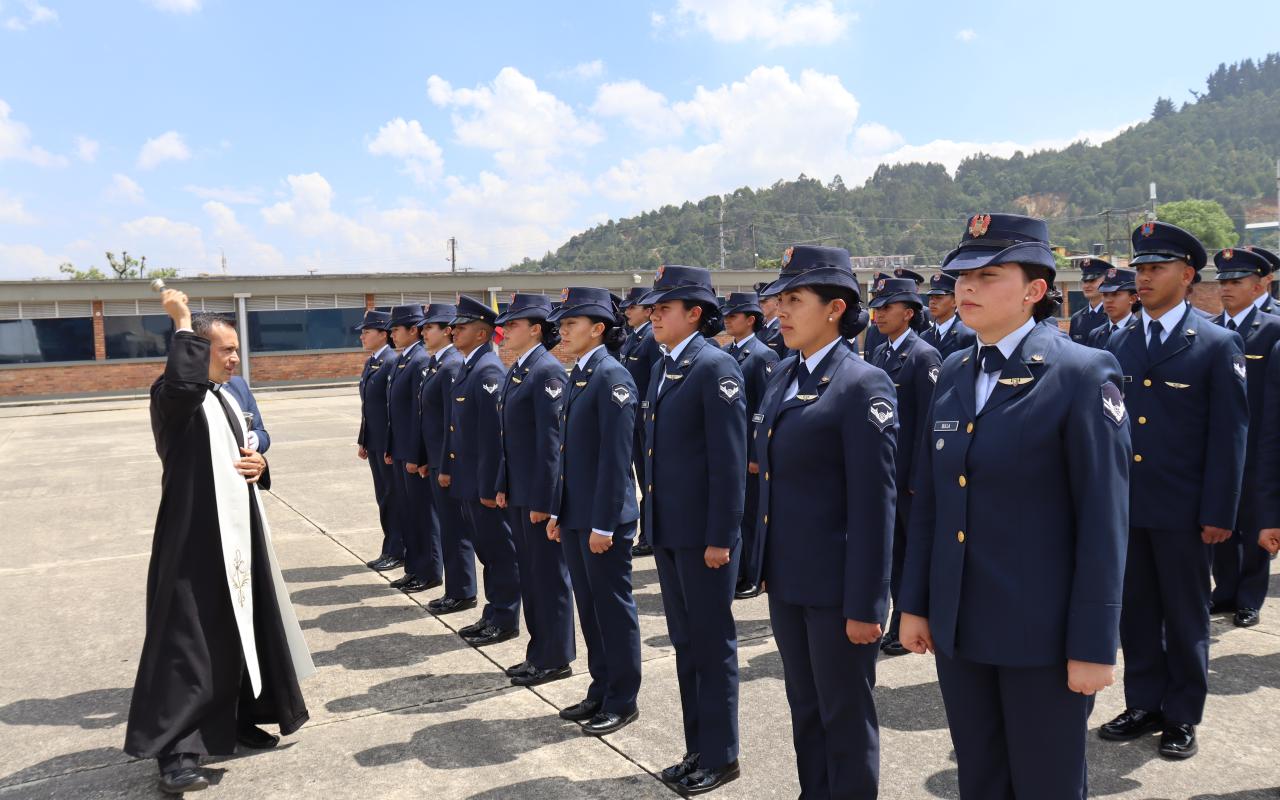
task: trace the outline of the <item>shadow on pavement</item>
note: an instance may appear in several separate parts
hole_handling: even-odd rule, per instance
[[[317,628],[330,633],[350,633],[376,630],[406,622],[427,619],[425,610],[415,605],[362,606],[326,611],[313,619],[300,622],[303,629]]]
[[[508,679],[499,672],[433,675],[429,673],[402,677],[371,686],[366,693],[333,700],[324,705],[331,713],[345,713],[369,710],[384,711],[399,711],[403,713],[433,713],[462,709],[473,700],[488,696],[495,691],[511,688]]]
[[[292,592],[290,596],[294,605],[312,606],[349,605],[380,597],[395,596],[396,591],[385,584],[357,584],[353,585],[334,585],[305,588]]]
[[[331,650],[314,652],[312,656],[316,666],[340,666],[349,670],[383,669],[408,666],[421,663],[434,656],[453,651],[470,648],[458,636],[451,634],[416,635],[400,632],[343,641]]]
[[[418,730],[406,743],[383,745],[355,753],[353,758],[361,767],[380,767],[416,760],[433,769],[469,769],[513,762],[522,754],[571,739],[581,739],[583,735],[576,724],[562,721],[552,713],[544,717],[484,720],[477,718],[448,721]]]
[[[617,778],[576,781],[560,776],[535,779],[489,790],[470,796],[467,800],[512,800],[516,798],[531,800],[546,798],[608,798],[612,800],[637,800],[655,797],[674,797],[673,793],[664,789],[650,776],[637,774]]]
[[[85,729],[97,729],[108,728],[123,724],[127,719],[132,690],[128,688],[91,690],[58,698],[35,698],[18,700],[0,708],[0,721],[12,725],[51,725],[78,726]]]
[[[1261,655],[1235,653],[1212,658],[1209,663],[1209,693],[1217,695],[1238,695],[1247,694],[1261,688],[1280,688],[1280,653]]]
[[[282,570],[282,576],[287,583],[303,583],[336,581],[350,575],[371,571],[363,565],[333,565],[335,566],[311,567],[301,567]]]

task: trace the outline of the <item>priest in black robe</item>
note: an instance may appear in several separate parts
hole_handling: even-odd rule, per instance
[[[159,760],[161,790],[172,793],[202,789],[209,784],[198,768],[200,756],[232,755],[238,744],[260,749],[274,746],[279,738],[256,726],[277,724],[282,735],[294,733],[309,717],[298,682],[315,671],[277,564],[258,491],[270,487],[266,459],[246,446],[243,415],[233,395],[221,390],[239,363],[236,329],[222,318],[197,316],[193,324],[185,293],[165,289],[163,303],[176,328],[163,375],[152,385],[150,411],[153,434],[163,468],[162,488],[147,583],[146,631],[131,703],[124,751],[132,756]]]

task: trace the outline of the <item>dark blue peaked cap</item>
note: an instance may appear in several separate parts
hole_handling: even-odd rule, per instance
[[[1214,261],[1217,272],[1217,280],[1229,280],[1254,275],[1261,277],[1271,273],[1271,266],[1265,257],[1260,253],[1242,249],[1228,248],[1220,251],[1214,255]]]
[[[1114,265],[1102,259],[1089,257],[1078,260],[1077,265],[1081,272],[1082,279],[1087,280],[1099,277],[1105,277],[1110,270],[1114,269]]]
[[[733,292],[727,298],[721,309],[723,316],[735,313],[753,313],[763,316],[763,311],[759,303],[758,293],[754,292]]]
[[[492,308],[480,301],[469,296],[461,295],[457,304],[457,315],[453,321],[454,326],[471,322],[482,321],[495,326],[497,314]]]
[[[524,319],[545,320],[549,317],[553,310],[550,299],[540,294],[515,293],[506,311],[498,316],[494,321],[496,325],[504,325],[511,320]]]
[[[352,330],[359,331],[366,329],[371,329],[383,331],[390,331],[390,321],[391,317],[390,313],[373,310],[366,311],[362,322],[354,326]]]
[[[1280,256],[1268,249],[1254,245],[1246,246],[1243,249],[1262,255],[1270,264],[1271,272],[1280,271]]]
[[[1056,263],[1049,245],[1048,227],[1044,220],[1016,214],[975,214],[968,219],[962,239],[957,248],[947,255],[942,264],[943,271],[953,274],[993,265],[1016,263],[1040,265],[1056,273]]]
[[[617,313],[613,296],[607,289],[590,287],[571,287],[563,290],[561,305],[546,319],[550,322],[558,322],[564,318],[582,316],[612,324],[616,323]]]
[[[894,302],[906,302],[922,307],[922,302],[917,291],[917,283],[911,278],[880,278],[874,286],[874,297],[868,304],[869,308],[879,308]]]
[[[457,308],[454,304],[432,303],[425,309],[425,315],[424,324],[439,324],[447,326],[451,326],[454,320],[457,316]]]
[[[1131,267],[1147,263],[1159,263],[1180,260],[1187,262],[1197,271],[1203,268],[1207,262],[1207,254],[1203,246],[1193,234],[1175,225],[1157,221],[1144,223],[1134,230],[1131,236],[1134,256],[1130,263]]]
[[[931,276],[929,283],[929,290],[926,294],[930,296],[955,294],[956,279],[952,276],[941,273]]]
[[[662,265],[657,271],[652,289],[637,302],[641,305],[653,305],[672,300],[685,300],[706,304],[718,309],[716,295],[709,270],[701,267],[674,265]]]
[[[856,299],[861,299],[848,252],[842,248],[797,245],[787,249],[782,260],[782,270],[777,280],[771,283],[760,295],[773,295],[805,286],[834,286],[852,290]]]
[[[896,267],[892,273],[893,277],[898,278],[908,278],[918,285],[923,283],[924,279],[922,275],[910,269],[901,267]]]
[[[639,300],[651,290],[645,287],[632,287],[624,299],[619,305],[619,310],[625,310],[637,304]]]
[[[1103,293],[1110,293],[1118,291],[1125,291],[1136,292],[1136,270],[1112,267],[1106,271],[1103,282],[1098,289]]]
[[[394,306],[390,314],[389,326],[420,327],[423,323],[424,314],[421,304],[410,304]]]

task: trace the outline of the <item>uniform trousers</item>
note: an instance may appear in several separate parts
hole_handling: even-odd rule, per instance
[[[463,516],[466,521],[474,551],[482,566],[482,579],[486,602],[482,612],[482,619],[502,630],[518,629],[520,608],[520,580],[512,534],[504,509],[486,507],[475,498],[461,502]]]
[[[1265,601],[1269,587],[1270,555],[1258,545],[1258,530],[1235,530],[1230,540],[1214,546],[1212,575],[1214,580],[1212,602],[1240,608],[1260,610]]]
[[[425,581],[433,582],[441,579],[443,568],[440,539],[440,526],[435,509],[429,480],[406,470],[406,461],[395,460],[392,466],[398,488],[398,503],[405,554],[405,572]]]
[[[509,506],[506,510],[517,558],[524,619],[530,638],[526,651],[526,660],[535,667],[541,669],[557,668],[571,663],[575,657],[575,646],[572,593],[569,574],[562,546],[546,537],[546,522],[532,523],[529,518],[530,508]]]
[[[461,600],[474,598],[477,594],[477,579],[475,567],[475,552],[470,537],[468,526],[462,512],[461,503],[450,496],[448,489],[438,486],[438,470],[432,468],[427,476],[432,489],[434,504],[440,524],[442,554],[445,580],[445,597]]]
[[[394,479],[393,465],[385,464],[384,454],[367,450],[367,458],[371,471],[374,485],[375,497],[378,506],[380,525],[384,535],[380,555],[403,559],[405,555],[403,538],[401,533],[399,515],[394,503],[391,484]]]

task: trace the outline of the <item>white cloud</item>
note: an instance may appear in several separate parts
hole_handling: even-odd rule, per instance
[[[104,198],[110,201],[129,203],[142,203],[145,198],[143,189],[139,184],[124,174],[116,173],[113,177],[112,182],[103,192]]]
[[[514,174],[534,175],[548,171],[552,160],[567,152],[596,144],[603,139],[603,133],[594,123],[580,119],[571,107],[549,92],[538,89],[536,83],[512,67],[504,67],[492,83],[471,89],[455,89],[443,78],[433,74],[428,80],[428,98],[437,106],[453,109],[452,122],[456,140],[462,145],[494,151],[494,160],[504,171]]]
[[[973,29],[968,28],[960,30],[956,33],[955,38],[964,43],[971,43],[977,38],[977,34]]]
[[[338,243],[373,257],[388,251],[389,241],[386,236],[359,222],[335,211],[332,206],[335,194],[329,182],[318,172],[300,175],[291,175],[286,179],[290,189],[290,199],[261,209],[262,218],[270,225],[283,226],[306,237]]]
[[[11,107],[4,101],[0,99],[0,161],[9,160],[23,161],[44,167],[56,167],[67,166],[68,160],[63,156],[55,155],[40,147],[30,143],[30,130],[26,125],[11,118]]]
[[[4,27],[9,30],[17,32],[24,31],[33,26],[55,22],[59,19],[56,11],[43,5],[35,0],[24,0],[21,4],[26,14],[18,14],[7,17],[4,21]]]
[[[22,199],[8,194],[0,189],[0,224],[25,225],[35,224],[38,220],[26,210]]]
[[[841,39],[856,18],[855,14],[838,10],[833,0],[811,0],[804,2],[797,0],[678,0],[675,11],[679,19],[692,22],[694,26],[705,31],[716,41],[734,43],[757,41],[769,47],[799,44],[829,44]],[[662,15],[654,15],[653,22],[658,27]]]
[[[145,216],[120,225],[118,236],[125,242],[127,251],[138,256],[147,256],[148,267],[171,267],[186,271],[200,271],[210,268],[214,262],[208,255],[201,229],[190,223],[172,220],[162,216]]]
[[[65,255],[49,253],[38,245],[26,244],[11,245],[0,242],[0,278],[12,280],[35,278],[59,278],[58,267],[69,259]]]
[[[149,4],[157,10],[168,13],[191,14],[200,10],[202,5],[202,0],[148,0]]]
[[[270,244],[259,241],[252,234],[237,218],[235,213],[229,206],[217,201],[208,201],[201,206],[214,225],[213,234],[214,243],[219,250],[219,257],[225,253],[228,260],[229,271],[236,273],[278,272],[285,266],[285,258],[278,249]]]
[[[1008,157],[1020,151],[1027,155],[1038,151],[1062,149],[1076,142],[1086,141],[1096,145],[1112,139],[1138,123],[1133,121],[1108,129],[1082,130],[1069,137],[1041,139],[1028,142],[1003,141],[985,142],[968,142],[939,139],[918,145],[904,145],[890,152],[881,154],[877,160],[883,163],[931,162],[943,164],[952,174],[964,159],[980,153],[998,157]]]
[[[632,80],[605,84],[599,87],[596,99],[590,111],[598,116],[619,118],[628,126],[646,136],[673,138],[683,134],[683,126],[680,120],[673,115],[666,97],[638,81]]]
[[[182,136],[177,132],[172,130],[146,141],[140,151],[137,161],[138,167],[145,170],[153,169],[160,164],[166,161],[185,161],[191,157],[191,153]]]
[[[263,201],[263,191],[255,186],[242,189],[233,187],[210,187],[195,185],[185,185],[182,190],[204,200],[210,200],[225,204],[236,205],[260,205]]]
[[[397,117],[381,127],[377,135],[368,145],[368,150],[372,155],[389,156],[401,160],[406,173],[419,183],[425,183],[439,178],[443,171],[443,154],[439,145],[424,132],[419,121]]]
[[[95,161],[100,149],[99,142],[82,135],[76,137],[76,154],[79,159],[87,163],[91,163]]]
[[[603,60],[596,59],[588,62],[582,62],[569,69],[562,71],[556,74],[561,77],[574,78],[582,80],[590,80],[602,76],[605,71],[605,66]]]

